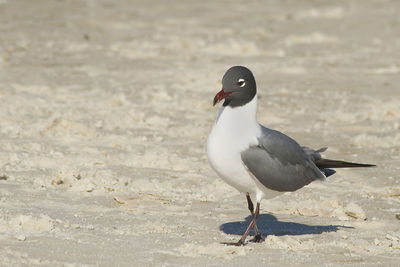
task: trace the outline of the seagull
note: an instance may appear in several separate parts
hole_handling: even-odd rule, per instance
[[[224,100],[207,140],[207,155],[210,165],[221,178],[228,184],[246,195],[248,206],[252,219],[243,235],[238,242],[226,242],[222,244],[240,246],[245,244],[245,240],[253,228],[255,235],[251,242],[260,242],[264,240],[259,232],[256,223],[259,213],[261,200],[272,198],[284,192],[293,192],[316,180],[324,180],[329,176],[335,173],[334,168],[361,167],[371,167],[376,165],[341,161],[322,158],[321,153],[328,148],[315,150],[308,147],[302,147],[292,138],[278,131],[264,127],[257,120],[257,90],[255,78],[250,70],[243,66],[234,66],[227,70],[222,79],[222,90],[215,95],[213,102],[213,106]],[[255,211],[251,196],[255,196],[256,202]]]

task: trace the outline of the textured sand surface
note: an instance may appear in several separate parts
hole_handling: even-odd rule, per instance
[[[0,0],[0,266],[176,266],[329,265],[378,265],[393,266],[400,262],[400,11],[399,1],[201,1],[143,1],[79,0],[57,1]],[[262,203],[258,226],[267,239],[264,243],[235,247],[221,246],[220,241],[237,240],[249,221],[245,197],[219,179],[209,166],[205,154],[205,141],[219,109],[211,105],[223,74],[231,65],[246,65],[254,72],[259,88],[259,121],[268,127],[283,131],[305,145],[315,148],[329,146],[325,157],[377,164],[377,169],[342,169],[324,183],[316,182],[294,193],[288,193]]]

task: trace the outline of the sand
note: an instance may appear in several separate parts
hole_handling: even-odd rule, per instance
[[[400,3],[396,1],[169,1],[58,1],[0,0],[0,266],[205,266],[298,265],[317,266],[368,265],[394,266],[400,262],[400,60]],[[238,240],[250,220],[245,197],[219,179],[209,166],[205,153],[205,142],[218,111],[212,104],[213,96],[220,90],[222,74],[232,65],[245,65],[253,71],[259,87],[259,121],[268,127],[283,131],[305,145],[315,148],[329,146],[325,157],[377,164],[377,169],[341,169],[325,182],[316,182],[294,193],[287,193],[262,203],[258,225],[266,240],[262,243],[236,247],[225,246],[219,242]]]

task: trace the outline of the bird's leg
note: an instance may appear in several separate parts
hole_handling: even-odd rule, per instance
[[[253,203],[250,197],[249,193],[246,193],[246,196],[248,204],[248,208],[251,214],[252,218],[254,217],[254,208]],[[257,225],[255,224],[253,228],[255,233],[255,235],[259,235]]]
[[[225,242],[221,244],[224,244],[229,245],[240,246],[245,244],[245,240],[247,237],[249,233],[254,226],[259,215],[259,210],[260,204],[261,203],[257,202],[256,208],[254,216],[253,216],[251,221],[245,232],[242,236],[240,240],[237,242]]]
[[[254,238],[249,241],[252,242],[256,242],[256,243],[260,242],[264,240],[260,233],[258,232],[258,228],[256,223],[255,222],[253,227],[254,231]],[[246,193],[246,196],[248,204],[248,208],[251,214],[253,220],[254,216],[254,208],[253,203],[250,197],[249,193]]]

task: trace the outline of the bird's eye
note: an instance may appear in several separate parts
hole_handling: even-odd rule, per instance
[[[239,79],[237,83],[238,86],[242,87],[246,86],[244,85],[246,84],[244,79]]]

